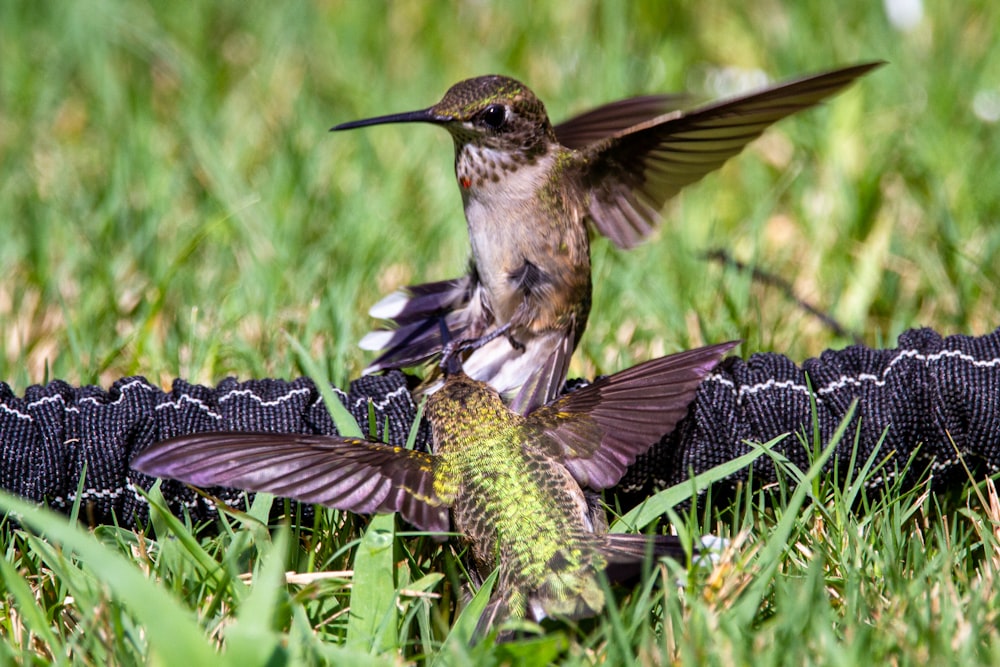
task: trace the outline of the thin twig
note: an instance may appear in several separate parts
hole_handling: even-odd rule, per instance
[[[816,317],[839,336],[851,338],[857,345],[864,345],[864,340],[860,335],[849,330],[838,322],[833,316],[797,296],[790,282],[782,277],[758,268],[749,266],[745,263],[730,256],[726,250],[719,248],[707,251],[703,257],[709,261],[715,261],[726,267],[731,267],[741,271],[749,271],[754,281],[776,288],[802,309]]]

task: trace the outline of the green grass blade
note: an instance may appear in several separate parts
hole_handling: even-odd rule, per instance
[[[287,662],[287,651],[283,637],[277,630],[282,608],[288,603],[285,591],[285,559],[289,544],[289,530],[281,528],[272,544],[258,544],[261,554],[249,592],[244,598],[237,613],[236,623],[226,629],[226,662],[232,666],[248,667],[259,665],[281,664]]]
[[[158,539],[176,539],[199,568],[220,585],[228,579],[228,575],[215,559],[206,551],[192,533],[170,512],[162,495],[159,485],[154,485],[148,494],[143,493],[140,488],[139,493],[145,496],[149,504],[154,526],[163,525],[167,527],[167,533],[157,533]]]
[[[286,338],[297,354],[299,362],[319,391],[339,433],[346,437],[364,437],[363,432],[352,415],[338,398],[332,389],[328,378],[322,373],[305,348],[296,338],[286,333]]]
[[[749,443],[753,451],[711,469],[690,479],[655,494],[613,522],[608,532],[616,533],[635,532],[641,530],[660,517],[669,509],[704,489],[713,483],[729,476],[750,465],[758,458],[786,437],[783,435],[761,445]]]
[[[53,650],[61,644],[52,632],[49,622],[44,613],[37,605],[35,598],[28,583],[23,579],[13,565],[4,558],[0,558],[0,574],[2,578],[0,585],[0,591],[5,590],[13,597],[18,612],[26,629],[36,635],[49,647]],[[30,644],[29,638],[25,638],[22,647]]]
[[[354,562],[354,580],[351,592],[347,640],[348,647],[374,651],[379,653],[394,650],[397,646],[396,630],[398,615],[396,604],[396,578],[394,568],[395,514],[380,514],[373,517],[356,552]]]
[[[17,513],[20,522],[79,555],[88,569],[93,571],[108,589],[130,609],[147,633],[150,652],[161,665],[204,665],[217,663],[218,659],[214,649],[204,636],[193,615],[162,588],[143,574],[134,563],[100,543],[92,536],[53,512],[0,492],[0,511]]]
[[[836,450],[848,428],[857,407],[856,399],[851,404],[841,422],[828,443],[798,483],[777,525],[770,535],[759,557],[759,561],[763,564],[763,569],[737,605],[736,615],[748,623],[756,615],[766,590],[770,585],[774,573],[782,562],[781,555],[789,546],[788,542],[797,523],[801,521],[800,511],[806,499],[813,491],[813,481],[818,478],[824,466]]]
[[[438,654],[432,664],[436,667],[440,665],[461,665],[470,664],[469,646],[480,618],[488,605],[500,571],[496,569],[484,580],[482,585],[466,606],[462,610],[458,618],[452,626]]]

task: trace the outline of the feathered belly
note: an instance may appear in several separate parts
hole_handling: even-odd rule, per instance
[[[488,308],[493,313],[496,325],[512,324],[515,328],[525,326],[536,332],[564,326],[567,314],[574,314],[590,301],[590,265],[588,240],[582,223],[541,218],[529,207],[510,206],[498,208],[493,200],[481,201],[473,198],[467,205],[471,245]]]

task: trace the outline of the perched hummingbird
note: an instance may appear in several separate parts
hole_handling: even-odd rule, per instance
[[[686,412],[700,382],[736,342],[697,349],[653,360],[598,380],[522,416],[508,408],[494,389],[459,370],[446,371],[443,387],[428,399],[425,412],[432,426],[433,454],[346,437],[231,432],[189,434],[153,445],[138,455],[131,466],[149,475],[172,478],[201,486],[223,486],[266,492],[359,513],[396,511],[419,529],[443,533],[452,526],[471,544],[471,554],[481,577],[500,567],[496,591],[479,624],[482,631],[506,616],[541,619],[547,616],[582,617],[598,613],[605,603],[597,572],[606,571],[611,578],[633,575],[648,553],[683,558],[684,551],[676,537],[608,534],[603,509],[584,488],[598,490],[614,486],[638,455],[674,428]]]
[[[434,358],[444,347],[439,321],[445,321],[449,339],[472,351],[463,364],[468,375],[491,384],[521,414],[552,399],[563,386],[570,358],[585,327],[591,304],[591,276],[587,220],[622,249],[635,246],[655,228],[665,202],[682,188],[718,168],[774,122],[816,104],[882,63],[867,63],[814,75],[687,111],[666,112],[681,99],[657,96],[621,100],[553,127],[540,100],[524,84],[505,76],[484,76],[460,82],[448,90],[441,101],[427,109],[346,123],[332,127],[333,131],[386,123],[423,122],[443,126],[455,140],[455,173],[461,191],[472,248],[469,272],[461,278],[407,287],[384,298],[369,313],[390,323],[390,329],[370,332],[360,343],[364,349],[385,350],[365,371],[414,366]]]

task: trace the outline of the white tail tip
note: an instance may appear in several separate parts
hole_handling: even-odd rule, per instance
[[[410,295],[400,289],[391,293],[373,305],[369,311],[369,315],[374,318],[388,320],[393,319],[401,313],[410,299]]]
[[[379,351],[385,349],[389,344],[395,332],[388,330],[378,330],[367,333],[359,342],[358,345],[361,349],[369,351]]]

